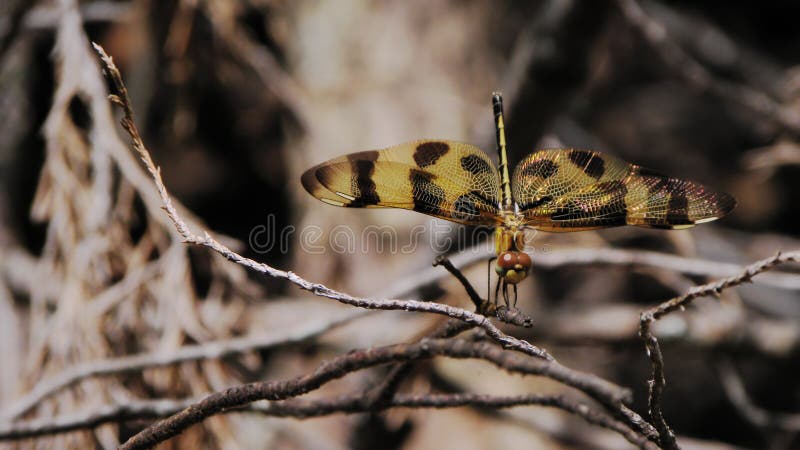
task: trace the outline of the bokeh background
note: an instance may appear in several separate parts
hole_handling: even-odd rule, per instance
[[[111,110],[88,39],[101,43],[121,68],[134,103],[137,122],[170,191],[190,218],[246,255],[356,295],[434,300],[468,308],[470,303],[456,282],[429,265],[443,249],[429,243],[433,222],[425,216],[405,211],[339,209],[320,203],[305,192],[298,179],[307,167],[338,155],[424,138],[442,138],[474,143],[494,154],[491,91],[504,92],[511,165],[538,147],[567,146],[601,150],[666,173],[703,182],[735,195],[739,205],[728,218],[690,230],[668,232],[628,228],[569,234],[537,234],[533,239],[534,276],[521,286],[518,307],[535,318],[535,327],[508,331],[550,349],[564,364],[597,374],[635,390],[634,409],[645,415],[649,362],[637,337],[638,312],[739,265],[800,247],[800,28],[800,3],[789,1],[720,4],[685,1],[284,1],[280,0],[86,1],[3,0],[0,13],[0,411],[10,407],[35,385],[78,363],[265,332],[288,333],[301,325],[335,320],[353,312],[275,280],[248,273],[205,250],[183,246],[159,209],[160,202],[131,152]],[[659,325],[666,364],[665,414],[687,448],[800,448],[796,430],[747,413],[800,415],[800,276],[796,269],[697,303]],[[238,414],[215,418],[167,443],[162,448],[553,448],[630,448],[628,442],[557,411],[531,407],[499,412],[463,408],[439,411],[395,411],[299,421]],[[374,313],[302,343],[108,377],[87,379],[36,404],[22,418],[50,417],[131,400],[195,396],[246,381],[294,376],[311,370],[319,361],[355,348],[409,341],[439,319],[399,313]],[[485,364],[439,360],[417,366],[402,390],[510,393],[559,391],[549,382],[506,375]],[[124,421],[59,435],[0,444],[9,448],[109,448],[147,423]],[[328,238],[339,225],[359,236],[371,225],[390,225],[396,234],[379,236],[384,252],[358,239],[354,252],[332,252]],[[607,249],[662,252],[689,258],[671,266],[599,263]],[[351,376],[322,389],[329,395],[366,389],[382,377],[379,370]],[[465,266],[465,274],[484,293],[486,265]],[[285,246],[264,247],[260,231],[288,237]],[[752,403],[736,406],[734,384],[742,385]],[[324,252],[308,252],[300,237],[317,238]],[[408,244],[414,235],[422,240],[410,253],[385,251]],[[444,236],[470,242],[474,229],[461,236],[456,226]]]

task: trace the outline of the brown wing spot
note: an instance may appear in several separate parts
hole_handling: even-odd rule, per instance
[[[596,188],[604,194],[612,197],[602,205],[590,204],[583,202],[578,198],[570,200],[553,212],[551,219],[555,221],[574,221],[576,226],[583,224],[590,224],[594,226],[604,226],[608,227],[626,225],[627,208],[624,199],[627,192],[627,186],[621,181],[611,181],[598,184]]]
[[[472,190],[470,195],[476,203],[482,204],[485,210],[491,211],[497,208],[497,204],[490,199],[485,196],[484,194],[477,190]]]
[[[375,159],[359,159],[351,158],[350,163],[353,170],[353,174],[350,180],[351,188],[351,192],[358,194],[353,202],[348,206],[358,207],[366,205],[377,205],[381,200],[372,177],[375,172],[375,161],[378,155],[375,155]],[[369,153],[365,156],[373,156],[368,152],[362,153]]]
[[[601,192],[605,194],[616,193],[617,191],[622,198],[627,194],[627,187],[623,181],[619,180],[609,181],[596,184],[596,189]]]
[[[433,175],[429,173],[415,169],[411,169],[409,176],[409,180],[412,186],[412,193],[414,205],[414,210],[420,212],[428,214],[442,214],[441,205],[445,202],[446,198],[444,190],[432,181]]]
[[[470,194],[465,194],[458,197],[455,201],[453,205],[454,208],[453,217],[459,220],[468,220],[476,218],[481,214],[477,204]]]
[[[418,145],[413,156],[414,160],[419,167],[424,168],[436,163],[437,160],[448,152],[450,148],[448,144],[444,142],[425,142]]]
[[[526,177],[537,176],[546,179],[551,177],[557,173],[558,169],[558,165],[550,160],[545,159],[541,159],[532,162],[523,169],[523,175]]]
[[[668,203],[667,218],[667,222],[672,225],[676,225],[689,224],[693,223],[688,216],[688,200],[686,196],[678,193],[672,193]]]
[[[462,157],[460,162],[463,169],[468,172],[476,176],[486,173],[491,173],[492,170],[488,163],[478,155],[471,154],[466,156]]]
[[[654,170],[646,168],[637,165],[633,165],[633,173],[643,176],[647,177],[662,178],[668,178],[664,174]]]
[[[530,209],[536,208],[552,201],[554,197],[546,195],[527,203],[519,206],[520,211],[526,211]]]
[[[571,150],[568,155],[569,159],[577,166],[583,170],[586,174],[598,180],[605,173],[605,163],[602,157],[593,152],[584,150]]]
[[[379,156],[379,152],[376,150],[370,150],[366,151],[358,152],[347,155],[347,159],[352,162],[360,160],[371,161],[373,162],[377,160]]]

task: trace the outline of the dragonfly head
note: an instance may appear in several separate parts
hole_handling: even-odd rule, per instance
[[[523,252],[512,250],[503,252],[498,255],[495,269],[498,276],[510,284],[516,284],[526,278],[532,265],[532,261],[529,255]]]

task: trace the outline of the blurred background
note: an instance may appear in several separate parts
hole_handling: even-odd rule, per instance
[[[425,299],[470,308],[461,286],[430,262],[446,249],[440,241],[474,242],[475,230],[448,227],[412,211],[335,209],[307,195],[298,179],[307,167],[339,155],[427,137],[470,142],[495,155],[490,94],[504,92],[511,166],[537,148],[563,146],[601,150],[671,175],[696,180],[735,195],[739,205],[728,218],[693,229],[670,232],[632,228],[532,236],[534,275],[520,286],[518,308],[534,317],[535,327],[507,331],[549,349],[563,364],[598,375],[635,390],[634,409],[645,416],[649,362],[637,337],[639,312],[698,284],[735,273],[737,266],[800,247],[800,50],[800,3],[788,1],[715,4],[686,1],[429,1],[425,2],[273,0],[79,1],[4,0],[0,6],[0,346],[0,411],[7,413],[36,385],[79,363],[262,333],[287,333],[312,323],[326,326],[355,312],[281,282],[247,272],[204,249],[183,246],[160,209],[160,201],[119,127],[88,40],[99,42],[120,66],[133,99],[137,123],[169,190],[196,229],[203,227],[245,255],[355,295]],[[686,448],[800,448],[796,415],[800,412],[800,274],[796,265],[706,300],[657,324],[666,363],[665,415]],[[558,411],[529,407],[500,412],[473,409],[411,410],[299,420],[236,414],[213,418],[158,448],[457,448],[630,449],[623,439]],[[88,378],[19,412],[15,418],[45,418],[140,399],[191,397],[247,381],[285,378],[311,371],[320,361],[355,348],[409,341],[436,323],[438,318],[389,312],[360,316],[304,342],[108,377]],[[436,360],[417,365],[400,390],[410,392],[561,392],[552,382],[511,376],[477,362]],[[110,448],[134,433],[148,421],[118,421],[79,431],[0,444],[4,448]],[[364,390],[381,379],[381,369],[347,377],[321,389],[326,396]],[[480,261],[463,269],[484,296],[486,264]],[[361,236],[374,225],[393,228],[338,252],[347,236]],[[628,257],[645,253],[654,259],[634,265]]]

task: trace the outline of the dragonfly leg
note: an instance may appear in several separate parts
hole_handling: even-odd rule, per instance
[[[492,269],[491,265],[492,263],[496,258],[496,256],[495,256],[488,259],[487,264],[487,302],[491,304],[491,292],[490,288],[491,282],[491,273]],[[495,293],[495,298],[497,297],[497,293]]]
[[[513,306],[516,307],[518,293],[517,288],[517,284],[514,284],[513,287],[514,294],[513,295]]]

